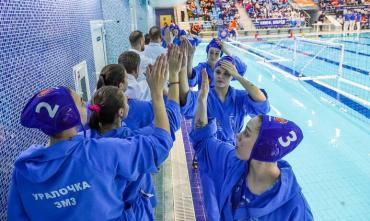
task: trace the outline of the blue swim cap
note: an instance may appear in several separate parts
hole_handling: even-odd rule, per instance
[[[238,72],[241,76],[245,76],[244,75],[247,69],[247,65],[243,62],[241,61],[239,57],[235,56],[222,56],[217,62],[215,66],[215,68],[221,66],[221,62],[226,61],[227,61],[233,64],[236,68]]]
[[[178,25],[171,24],[169,27],[172,32],[175,28],[176,29],[180,31],[180,29]]]
[[[258,136],[252,150],[250,159],[253,159],[265,162],[276,162],[295,149],[303,139],[303,135],[302,130],[293,122],[282,118],[266,115],[262,115],[262,122]]]
[[[179,36],[185,36],[185,38],[189,41],[191,45],[196,47],[201,43],[201,39],[197,37],[190,36],[185,34],[182,34],[182,30],[183,31],[182,29]],[[175,39],[174,37],[173,44],[180,46],[182,41],[181,41],[180,37],[176,37]]]
[[[191,44],[191,45],[196,47],[201,43],[201,39],[196,37],[188,36],[187,37],[187,38]]]
[[[81,124],[80,114],[71,95],[69,90],[64,87],[60,86],[58,87],[54,87],[42,90],[32,97],[28,102],[24,108],[21,115],[21,125],[28,128],[35,128],[39,129],[49,136],[51,136]]]
[[[208,54],[209,49],[212,48],[216,48],[220,50],[221,52],[220,56],[224,55],[223,54],[223,52],[220,46],[217,42],[216,40],[218,39],[214,38],[209,42],[209,43],[206,48],[206,53]]]
[[[231,56],[233,57],[235,61],[235,65],[238,72],[241,76],[245,76],[244,75],[247,69],[247,65],[242,61],[241,60],[238,56]]]
[[[186,35],[186,31],[184,30],[180,30],[179,32],[179,36],[181,36]]]

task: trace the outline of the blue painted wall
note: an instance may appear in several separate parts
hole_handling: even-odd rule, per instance
[[[137,14],[137,22],[138,30],[142,31],[144,34],[147,33],[148,33],[149,29],[150,28],[148,24],[148,20],[147,1],[145,0],[137,0],[136,8]]]
[[[107,56],[109,64],[117,63],[118,58],[120,54],[130,48],[130,45],[128,40],[131,32],[131,25],[130,27],[131,19],[131,14],[128,0],[101,0],[102,2],[103,18],[107,21],[105,24],[106,36]]]
[[[72,67],[85,59],[87,63],[91,89],[95,88],[94,64],[90,25],[89,21],[103,18],[100,0],[55,0],[51,1],[43,0],[15,0],[13,1],[0,1],[0,163],[0,220],[6,220],[7,196],[9,182],[15,158],[24,150],[32,144],[48,142],[46,137],[36,130],[26,129],[20,125],[20,113],[26,102],[35,92],[43,88],[58,85],[64,85],[74,89]]]
[[[7,196],[14,161],[18,155],[32,144],[42,144],[47,142],[47,137],[36,130],[24,128],[19,124],[21,111],[29,98],[40,89],[58,85],[63,85],[74,89],[72,67],[85,59],[88,67],[90,89],[93,93],[96,83],[94,74],[95,70],[90,25],[90,20],[105,20],[106,44],[108,63],[116,63],[119,55],[130,47],[128,39],[131,29],[131,12],[129,6],[129,0],[71,0],[67,1],[59,0],[21,0],[4,1],[0,0],[0,220],[6,220]],[[147,33],[148,26],[146,17],[147,0],[137,0],[135,5],[138,18],[138,28]]]

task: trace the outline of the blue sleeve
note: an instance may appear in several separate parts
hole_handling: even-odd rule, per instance
[[[120,130],[121,128],[119,135],[117,136],[107,136],[105,137],[110,137],[125,138],[134,136],[140,134],[135,131],[137,130],[133,130],[125,125],[126,126],[121,127]],[[149,133],[148,134],[148,135],[152,133],[153,132]],[[144,134],[146,133],[141,133]]]
[[[192,140],[194,150],[196,151],[196,155],[201,169],[211,177],[215,182],[219,183],[224,178],[228,168],[235,158],[235,147],[229,144],[216,139],[217,126],[216,125],[216,120],[212,119],[205,127],[201,128],[197,128],[193,130],[190,134],[191,142]]]
[[[180,128],[181,124],[181,114],[179,104],[169,99],[166,103],[166,110],[169,121],[170,127],[171,136],[174,141],[175,139],[175,135],[176,131]],[[131,132],[136,135],[142,134],[140,135],[148,135],[152,134],[154,129],[154,125],[152,123],[152,125],[138,129],[134,131]]]
[[[291,205],[296,207],[290,215],[289,217],[289,221],[312,221],[314,220],[313,215],[309,206],[305,198],[302,193],[300,193],[291,201],[293,202],[288,202],[294,205]]]
[[[169,121],[171,134],[172,139],[175,140],[175,135],[176,131],[180,128],[181,124],[181,115],[180,108],[179,104],[171,100],[168,100],[166,104],[166,109]]]
[[[162,46],[163,48],[167,48],[167,44],[165,40],[162,40]]]
[[[186,105],[185,103],[185,105],[181,107],[181,112],[184,116],[186,119],[190,119],[195,117],[197,103],[198,97],[198,93],[193,91],[189,91],[187,95]]]
[[[231,56],[234,58],[235,62],[235,66],[239,74],[239,75],[244,76],[247,70],[247,65],[237,56]],[[236,80],[234,77],[233,80]]]
[[[199,38],[195,37],[194,39],[193,46],[197,46],[203,41]]]
[[[128,127],[133,130],[135,130],[149,125],[153,122],[154,118],[153,108],[152,107],[152,103],[147,101],[142,101],[133,99],[129,99],[128,104],[129,102],[129,112],[127,117],[123,120],[127,127]]]
[[[160,128],[154,128],[152,135],[138,135],[124,139],[114,138],[104,138],[97,140],[92,140],[92,145],[87,146],[86,153],[87,161],[97,168],[98,168],[104,172],[112,172],[120,175],[131,181],[136,180],[140,174],[156,172],[161,163],[166,159],[173,144],[173,140],[168,132]],[[95,146],[93,142],[98,143]]]
[[[7,214],[8,220],[25,221],[31,220],[27,217],[26,211],[24,209],[23,204],[18,193],[17,183],[16,178],[16,171],[13,171],[12,179],[9,192],[8,199],[8,209]]]
[[[179,104],[171,100],[167,100],[167,97],[165,97],[166,103],[166,110],[169,121],[171,134],[172,139],[175,140],[175,135],[176,131],[180,128],[181,122],[181,114]],[[133,130],[130,130],[130,127],[125,130],[123,130],[121,134],[122,134],[121,138],[124,138],[137,135],[151,135],[153,132],[155,127],[154,126],[153,122],[151,122],[150,125]],[[154,121],[154,117],[153,115],[153,119]]]
[[[192,69],[192,77],[188,79],[188,82],[190,87],[194,87],[199,84],[198,79],[201,74],[201,71],[203,67],[201,64],[198,64],[197,66]]]
[[[179,32],[179,36],[181,36],[186,35],[186,31],[184,30],[180,30]]]
[[[179,37],[175,37],[177,38],[174,38],[172,43],[178,46],[182,45],[181,44],[180,38]]]
[[[249,114],[252,117],[259,115],[267,114],[270,110],[270,106],[267,94],[265,90],[263,89],[261,89],[261,90],[267,98],[266,101],[261,102],[257,102],[252,99],[247,93],[243,95],[242,104],[239,104],[243,106],[243,107],[245,114]]]

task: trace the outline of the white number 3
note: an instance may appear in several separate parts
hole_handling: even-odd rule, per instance
[[[297,140],[297,136],[295,132],[296,131],[291,131],[288,133],[292,136],[287,136],[286,139],[286,141],[283,141],[282,137],[279,137],[278,140],[279,144],[284,147],[288,147],[290,144],[292,142]]]
[[[59,108],[59,105],[55,105],[54,108],[51,108],[50,104],[49,104],[45,102],[43,102],[39,103],[36,107],[36,113],[40,113],[40,111],[42,108],[46,108],[50,117],[53,118],[54,118],[55,115]]]

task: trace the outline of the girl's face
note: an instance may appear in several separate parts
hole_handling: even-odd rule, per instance
[[[141,51],[144,51],[145,49],[145,39],[143,36],[140,41],[141,49]]]
[[[258,136],[259,130],[261,125],[261,121],[258,117],[254,117],[248,122],[246,127],[242,132],[237,135],[236,148],[237,157],[242,160],[249,160],[251,155],[252,149],[255,143]]]
[[[212,63],[216,63],[219,58],[220,58],[221,50],[220,50],[216,48],[210,48],[208,52],[208,62]]]
[[[220,88],[229,87],[232,76],[224,69],[219,66],[215,70],[215,86]]]
[[[74,91],[72,91],[71,94],[72,97],[78,110],[80,115],[81,122],[84,126],[87,122],[87,116],[86,105],[82,98]]]
[[[125,119],[128,115],[129,110],[128,99],[126,95],[124,94],[122,90],[120,90],[119,93],[123,93],[119,95],[122,96],[123,101],[123,105],[124,104],[122,108],[119,109],[119,116],[123,119]]]
[[[127,89],[128,87],[128,75],[126,72],[124,76],[124,81],[119,84],[118,87],[123,90],[124,93]]]

